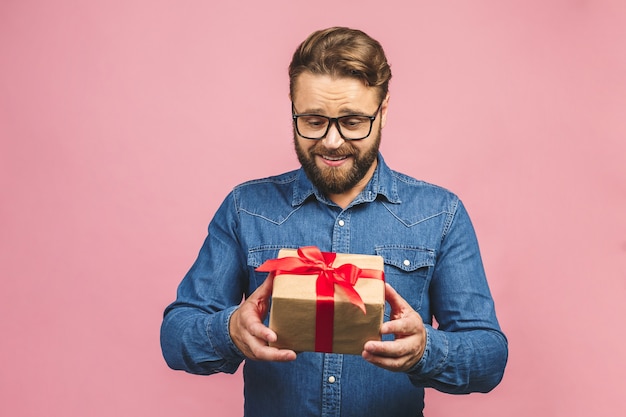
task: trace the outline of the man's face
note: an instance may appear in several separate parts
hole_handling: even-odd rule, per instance
[[[381,138],[381,130],[385,123],[388,98],[383,101],[379,114],[375,114],[380,103],[377,89],[365,86],[361,81],[351,78],[335,78],[325,75],[316,75],[305,72],[297,77],[293,100],[295,114],[317,114],[330,117],[337,117],[354,114],[372,116],[376,115],[376,119],[373,123],[371,134],[366,138],[361,140],[345,141],[338,132],[336,124],[331,125],[325,138],[318,140],[305,139],[298,135],[294,127],[294,140],[297,156],[305,172],[313,184],[325,194],[336,195],[348,193],[356,187],[364,187],[371,177],[376,167],[378,150]]]

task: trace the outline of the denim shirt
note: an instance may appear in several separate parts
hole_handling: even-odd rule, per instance
[[[420,416],[424,407],[424,388],[428,386],[447,393],[488,392],[501,381],[508,354],[507,341],[499,326],[485,275],[473,226],[461,201],[449,191],[390,170],[379,153],[377,170],[365,188],[345,210],[333,203],[314,187],[301,169],[270,178],[251,181],[238,186],[229,194],[210,223],[207,237],[195,262],[179,286],[176,300],[166,308],[161,333],[162,352],[169,367],[197,374],[234,373],[245,358],[230,338],[228,327],[229,318],[244,296],[252,293],[268,275],[254,270],[266,260],[277,257],[279,249],[314,245],[326,252],[370,254],[383,256],[385,279],[422,316],[427,332],[425,354],[409,372],[391,372],[370,364],[357,355],[299,353],[295,361],[283,363],[246,360],[244,367],[245,416],[325,416]],[[389,320],[389,307],[387,303],[384,320]]]

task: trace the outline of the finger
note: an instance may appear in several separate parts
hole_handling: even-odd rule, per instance
[[[276,334],[262,323],[259,319],[252,314],[242,317],[243,321],[239,325],[234,325],[231,329],[231,336],[235,344],[246,357],[257,360],[263,360],[286,361],[295,359],[296,355],[293,351],[272,347],[268,345],[276,340]],[[233,314],[233,318],[238,319],[240,316],[240,310]],[[240,308],[243,310],[244,306]]]
[[[392,319],[391,321],[385,322],[381,325],[380,330],[381,334],[392,334],[396,335],[396,337],[414,334],[419,328],[419,324],[415,320],[410,317],[404,317],[402,318]]]
[[[246,325],[248,334],[244,333],[245,343],[245,350],[244,354],[252,359],[261,360],[286,361],[295,359],[296,355],[293,351],[285,349],[280,349],[269,345],[277,340],[277,336],[275,332],[258,320],[258,318],[252,317]]]
[[[252,350],[252,355],[250,355],[252,359],[266,361],[291,361],[296,359],[297,355],[293,350],[284,349],[280,349],[264,345],[265,346],[259,346]]]
[[[269,299],[271,296],[273,288],[274,273],[272,271],[260,286],[252,293],[248,299],[253,299],[253,300],[257,299],[262,300]]]
[[[243,318],[242,318],[247,324],[248,328],[250,324],[250,320],[253,323],[258,322],[262,322],[265,318],[269,310],[270,299],[272,294],[273,282],[274,275],[271,272],[266,279],[253,293],[249,295],[241,306],[239,310],[241,310]]]
[[[385,283],[385,299],[390,305],[392,311],[403,311],[407,309],[411,309],[410,305],[400,295],[389,283]]]
[[[405,339],[400,339],[390,342],[367,342],[361,355],[365,360],[377,366],[393,371],[402,371],[410,369],[421,357],[421,350],[419,342],[410,337]]]
[[[401,357],[408,354],[413,350],[413,346],[417,341],[410,338],[404,338],[391,341],[368,341],[364,346],[364,351],[377,356],[394,358]]]
[[[386,342],[380,345],[378,344],[371,344],[367,343],[362,354],[363,359],[379,367],[393,371],[397,371],[403,369],[407,362],[408,357],[405,355],[400,355],[398,351],[387,344],[396,342]]]
[[[275,332],[271,329],[263,324],[262,322],[256,320],[248,325],[248,330],[250,334],[254,337],[262,340],[268,343],[276,342],[277,336]]]
[[[408,370],[410,367],[407,362],[404,358],[387,358],[379,356],[373,356],[369,357],[364,353],[363,358],[370,363],[384,369],[394,372],[399,372]]]

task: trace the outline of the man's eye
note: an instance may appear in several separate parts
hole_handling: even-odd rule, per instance
[[[348,129],[357,129],[363,126],[364,126],[365,123],[369,121],[369,119],[368,118],[355,116],[356,117],[348,117],[341,119],[341,126]]]
[[[312,128],[316,128],[323,127],[326,125],[327,121],[326,119],[317,117],[306,117],[308,118],[304,118],[304,123],[305,121],[306,125]]]

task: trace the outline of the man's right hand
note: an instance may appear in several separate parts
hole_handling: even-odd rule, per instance
[[[272,291],[273,279],[273,272],[267,278],[262,285],[257,288],[231,316],[229,324],[229,330],[231,338],[237,347],[247,358],[255,360],[272,361],[290,361],[296,359],[296,353],[291,350],[270,347],[269,343],[276,341],[277,337],[275,332],[263,324],[263,322],[269,310],[269,303]]]

